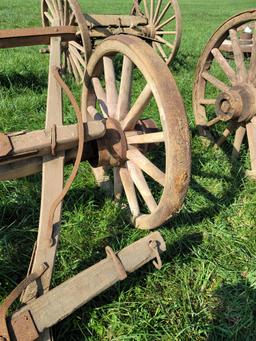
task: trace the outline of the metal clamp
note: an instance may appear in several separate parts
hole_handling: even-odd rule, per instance
[[[127,274],[124,267],[122,263],[111,247],[107,246],[105,249],[107,256],[107,257],[111,258],[113,262],[117,272],[119,276],[119,280],[121,281],[127,278]]]
[[[53,124],[52,128],[51,129],[51,152],[52,156],[56,156],[56,152],[57,140],[57,129],[56,124]]]
[[[0,157],[4,157],[8,155],[13,149],[9,136],[4,133],[0,133]]]
[[[48,269],[48,265],[47,264],[43,264],[39,271],[31,274],[20,283],[8,296],[0,307],[0,340],[9,341],[10,341],[10,337],[6,322],[6,316],[8,311],[10,307],[13,303],[21,294],[26,288],[29,285],[34,281],[41,277],[44,272]]]
[[[160,270],[162,267],[162,262],[159,252],[158,244],[157,241],[153,240],[149,242],[149,246],[152,250],[156,259],[156,262],[154,259],[153,264],[154,265],[156,269]]]

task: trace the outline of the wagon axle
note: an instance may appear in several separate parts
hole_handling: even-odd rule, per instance
[[[134,1],[131,15],[93,15],[83,14],[77,0],[42,0],[42,19],[44,28],[5,30],[0,32],[0,48],[39,45],[49,45],[49,56],[48,94],[44,129],[36,131],[24,131],[12,133],[0,133],[0,177],[2,181],[20,178],[42,172],[40,216],[37,237],[26,279],[17,286],[0,307],[0,339],[24,341],[33,341],[39,337],[43,341],[52,341],[49,328],[97,295],[151,260],[158,270],[162,265],[160,253],[165,251],[165,242],[157,231],[123,249],[116,254],[110,247],[106,248],[107,258],[51,290],[51,282],[61,228],[61,215],[62,203],[78,172],[81,161],[89,161],[98,185],[110,185],[115,198],[126,197],[132,222],[137,228],[148,230],[153,229],[164,223],[180,210],[187,191],[190,179],[191,156],[188,124],[182,99],[175,82],[167,66],[177,51],[181,39],[179,7],[176,0]],[[68,70],[81,85],[81,105],[77,103],[74,95],[62,78],[63,71]],[[64,125],[63,95],[68,97],[71,108],[75,111],[77,124]],[[8,309],[19,296],[23,307],[7,318]],[[73,168],[66,182],[64,175],[64,165],[73,162]]]

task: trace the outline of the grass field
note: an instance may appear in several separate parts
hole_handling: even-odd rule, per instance
[[[164,340],[256,340],[256,232],[255,225],[256,185],[244,176],[249,157],[244,153],[242,159],[233,165],[225,152],[204,146],[197,135],[192,112],[192,91],[195,68],[202,49],[213,32],[222,22],[235,13],[255,6],[255,1],[249,0],[238,1],[224,0],[209,1],[197,0],[180,0],[183,22],[183,36],[180,50],[171,68],[184,100],[191,128],[193,159],[191,185],[183,208],[179,214],[160,229],[167,243],[167,251],[163,256],[164,267],[158,271],[150,264],[98,297],[52,329],[56,340]],[[125,210],[98,190],[88,165],[84,164],[64,203],[61,239],[53,281],[53,287],[104,257],[104,246],[110,245],[117,250],[144,236],[144,232],[136,230],[130,224]],[[33,245],[36,239],[40,205],[40,176],[34,176],[22,180],[0,183],[0,301],[25,277]],[[38,47],[0,51],[0,131],[17,131],[25,128],[31,130],[43,127],[46,103],[48,57],[38,53]],[[40,1],[0,0],[0,28],[40,26]],[[90,13],[128,13],[132,1],[116,0],[80,0],[84,9]]]

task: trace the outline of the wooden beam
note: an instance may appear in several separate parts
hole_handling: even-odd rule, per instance
[[[18,157],[19,159],[36,157],[51,154],[53,134],[56,139],[56,146],[55,151],[57,152],[69,150],[77,147],[78,143],[78,128],[76,124],[64,126],[58,126],[54,129],[50,128],[38,131],[17,133],[6,135],[8,136],[13,150],[4,157],[0,159],[0,168],[1,170],[1,165],[16,162]],[[103,121],[90,121],[84,124],[85,138],[86,142],[100,138],[104,135],[106,130]]]
[[[62,42],[70,41],[76,39],[76,33],[78,28],[75,26],[62,26],[60,27],[50,27],[28,28],[20,28],[16,29],[0,30],[0,48],[11,48],[24,46],[43,45],[49,45],[52,37],[61,37]]]
[[[58,286],[42,296],[31,302],[17,312],[9,319],[9,323],[11,331],[19,341],[19,330],[13,330],[18,321],[24,314],[24,312],[30,312],[32,318],[39,333],[41,333],[47,328],[51,327],[71,314],[77,309],[116,283],[124,278],[123,273],[132,273],[147,263],[156,258],[157,254],[165,251],[166,247],[165,243],[159,232],[155,232],[124,248],[114,256],[109,253],[107,257],[101,261]],[[29,336],[29,329],[26,341],[34,341]],[[157,248],[152,246],[157,244]]]

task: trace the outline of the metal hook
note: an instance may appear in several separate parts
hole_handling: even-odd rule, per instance
[[[154,240],[149,242],[149,247],[153,250],[156,260],[153,261],[153,265],[154,265],[156,269],[160,270],[162,267],[162,261],[160,256],[158,247],[157,243],[158,242]]]
[[[107,246],[105,249],[107,256],[107,257],[111,258],[113,262],[117,272],[119,276],[119,280],[121,281],[127,278],[127,274],[125,269],[122,263],[118,257],[118,255],[114,253],[113,249],[111,247]]]

